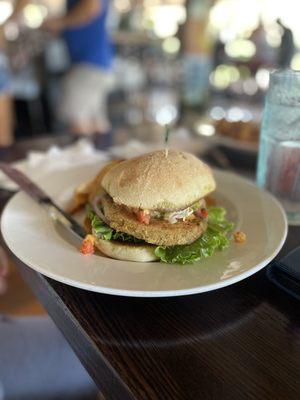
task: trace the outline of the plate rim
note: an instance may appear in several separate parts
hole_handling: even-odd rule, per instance
[[[284,209],[278,200],[269,192],[264,189],[257,186],[254,182],[235,173],[215,168],[219,173],[232,176],[235,178],[243,181],[255,189],[264,193],[264,195],[269,197],[277,207],[280,212],[281,217],[284,224],[284,231],[281,240],[271,255],[253,267],[239,274],[215,283],[202,286],[198,286],[187,289],[163,290],[136,290],[109,288],[97,285],[97,286],[67,278],[61,278],[59,275],[46,271],[42,268],[36,266],[33,262],[26,260],[26,257],[19,257],[10,247],[4,229],[4,221],[9,206],[15,197],[19,195],[19,191],[11,197],[5,206],[1,215],[0,228],[6,245],[14,256],[15,257],[29,267],[39,273],[49,278],[64,284],[85,290],[104,294],[121,296],[126,297],[142,297],[147,298],[174,297],[185,296],[202,293],[223,288],[225,287],[241,281],[255,274],[263,268],[278,254],[286,239],[288,231],[288,224]]]

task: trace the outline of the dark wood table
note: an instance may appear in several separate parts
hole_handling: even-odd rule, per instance
[[[87,370],[93,378],[106,399],[120,400],[133,399],[142,400],[146,399],[237,400],[251,399],[260,400],[300,400],[300,320],[299,303],[268,282],[264,270],[237,284],[212,292],[187,297],[154,299],[130,298],[96,294],[71,287],[45,278],[18,261],[20,272],[66,338]],[[28,142],[0,152],[1,159],[11,160],[22,156],[33,144]],[[300,228],[291,227],[285,244],[279,257],[298,245],[300,240]],[[0,199],[2,208],[9,195],[2,190]],[[51,142],[46,140],[41,143],[34,143],[38,149]],[[67,143],[68,139],[60,139],[62,143]]]

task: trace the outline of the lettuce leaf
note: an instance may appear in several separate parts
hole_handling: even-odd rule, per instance
[[[211,207],[207,210],[209,214],[208,219],[208,227],[205,233],[201,237],[191,244],[187,245],[181,245],[169,247],[159,246],[155,249],[155,253],[163,262],[168,263],[191,264],[204,258],[212,256],[215,252],[215,251],[222,250],[229,246],[229,241],[226,234],[233,229],[234,224],[230,222],[226,219],[226,210],[221,207]]]
[[[222,207],[209,207],[208,210],[209,214],[208,221],[208,225],[210,229],[214,229],[218,231],[219,232],[229,232],[234,228],[234,224],[226,219],[226,210]]]

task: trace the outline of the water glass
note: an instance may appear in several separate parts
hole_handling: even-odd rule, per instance
[[[265,188],[274,194],[281,202],[287,213],[288,219],[290,224],[300,224],[300,71],[283,70],[273,72],[270,76],[270,83],[266,98],[261,131],[258,163],[257,172],[257,181],[258,185]]]

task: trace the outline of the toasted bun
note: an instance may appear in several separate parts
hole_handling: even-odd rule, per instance
[[[122,243],[115,241],[104,240],[100,239],[96,239],[95,245],[101,252],[110,257],[115,259],[131,261],[140,262],[147,262],[154,261],[158,259],[155,255],[154,251],[156,246],[149,245],[135,244],[130,244]]]
[[[174,211],[192,204],[214,190],[216,186],[215,181],[210,168],[196,157],[191,154],[173,150],[169,150],[167,154],[165,150],[158,150],[133,159],[123,161],[112,167],[104,176],[102,180],[102,186],[113,199],[115,203],[138,208],[151,210],[170,211]]]

